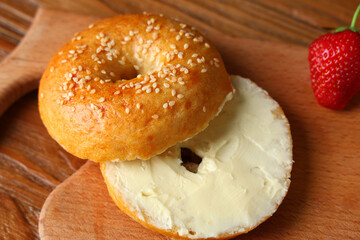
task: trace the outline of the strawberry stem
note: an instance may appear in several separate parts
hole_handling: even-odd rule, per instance
[[[333,32],[337,33],[342,31],[349,30],[360,33],[358,29],[355,27],[356,21],[360,11],[360,6],[359,4],[353,16],[352,21],[350,27],[346,27],[342,26],[339,27]]]
[[[351,29],[354,28],[355,28],[356,21],[359,13],[360,11],[360,5],[359,5],[356,10],[353,17],[350,27]]]

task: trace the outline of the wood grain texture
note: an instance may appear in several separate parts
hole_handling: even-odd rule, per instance
[[[360,126],[356,117],[360,115],[360,98],[355,99],[345,112],[336,112],[320,107],[312,95],[307,69],[307,50],[301,47],[228,37],[208,32],[209,36],[219,49],[230,72],[250,78],[269,92],[271,96],[280,103],[290,122],[293,139],[295,164],[292,174],[292,184],[285,200],[273,217],[253,231],[236,239],[358,239],[360,235],[360,209],[358,203],[360,199],[360,193],[353,190],[360,188],[360,150],[358,146],[360,135],[351,133],[360,133]],[[104,189],[103,179],[96,164],[89,162],[63,184],[59,185],[46,201],[40,216],[40,237],[47,240],[76,235],[81,239],[89,239],[95,236],[101,239],[140,239],[149,233],[148,239],[161,239],[160,235],[153,237],[152,232],[143,228],[118,210]],[[329,119],[338,119],[330,122]],[[76,216],[72,215],[76,211]],[[68,226],[78,226],[73,228]]]
[[[55,14],[55,10],[46,10],[46,15],[41,8],[34,20],[33,24],[28,33],[16,49],[5,59],[0,64],[0,115],[14,102],[20,97],[26,93],[37,88],[41,76],[53,54],[78,31],[88,26],[89,22],[98,20],[100,18],[91,17],[84,15],[76,15],[75,19],[71,13],[64,13],[58,16],[57,21],[53,21]]]
[[[161,12],[198,26],[204,32],[210,29],[216,29],[227,34],[277,42],[285,42],[306,46],[315,38],[332,28],[348,23],[358,2],[354,0],[299,0],[295,1],[281,0],[244,0],[240,1],[232,0],[187,1],[183,0],[173,1],[146,0],[142,1],[120,0],[86,1],[86,5],[76,7],[75,1],[64,0],[62,1],[53,1],[52,8],[74,10],[88,9],[84,12],[107,14],[108,10],[121,13],[138,13],[144,11],[157,13]],[[24,235],[27,239],[38,238],[37,222],[41,207],[46,197],[54,187],[73,173],[84,162],[69,155],[56,144],[47,134],[38,116],[36,92],[32,92],[21,99],[0,118],[0,193],[0,201],[8,206],[1,209],[0,228],[0,239],[20,239]],[[303,130],[295,136],[295,157],[304,150],[309,161],[300,162],[296,159],[292,185],[289,195],[293,192],[292,188],[298,188],[303,200],[299,205],[299,212],[304,207],[309,210],[302,215],[293,215],[289,224],[285,223],[282,232],[286,235],[288,225],[295,226],[294,221],[298,219],[302,220],[306,214],[320,215],[322,218],[335,219],[341,211],[348,213],[358,201],[354,187],[358,187],[359,177],[352,174],[359,171],[358,165],[348,169],[348,163],[354,156],[358,158],[360,154],[352,152],[359,142],[359,131],[353,129],[346,134],[342,133],[333,134],[322,125],[324,121],[331,122],[331,127],[338,128],[342,124],[349,124],[348,120],[342,121],[342,116],[350,117],[354,108],[359,108],[359,95],[352,103],[350,109],[340,113],[323,114],[324,109],[318,107],[311,110],[312,118],[305,120],[297,118],[298,111],[305,111],[309,101],[316,107],[309,85],[304,85],[303,89],[297,91],[303,98],[297,100],[300,110],[291,111],[287,108],[285,110],[293,125],[300,126]],[[32,0],[0,0],[0,25],[0,60],[10,53],[23,36],[33,19],[37,6]],[[308,155],[313,149],[312,143],[317,141],[316,137],[308,137],[314,130],[325,143],[332,138],[345,139],[339,146],[325,144],[320,151],[332,164],[324,166]],[[306,190],[310,178],[315,178],[316,182],[312,189],[323,188],[328,191],[327,196],[310,197],[310,200],[317,200],[318,204],[311,209],[307,202],[310,195]],[[335,222],[326,227],[321,224],[325,223],[314,217],[313,226],[303,230],[309,232],[313,229],[320,229],[324,234],[334,226]],[[342,205],[326,208],[322,202],[341,194]],[[351,215],[341,218],[342,233],[346,233],[346,228],[355,227],[347,222]],[[229,69],[234,73],[241,73],[246,71],[241,67],[231,65]],[[353,182],[343,181],[344,174],[350,173]],[[260,84],[268,90],[271,83],[264,82]],[[339,173],[329,172],[329,169],[339,167]],[[20,220],[10,221],[5,219],[13,216]],[[247,55],[238,61],[247,63]],[[356,116],[350,124],[357,125]],[[250,76],[257,77],[257,72],[253,71]],[[328,215],[321,215],[323,211],[329,211]],[[281,91],[286,92],[290,90],[283,87]],[[276,95],[282,100],[282,94]],[[323,182],[324,177],[330,181]],[[318,175],[319,169],[324,171]],[[304,84],[309,80],[304,78]],[[272,231],[270,226],[266,231]],[[55,17],[52,22],[57,23]],[[9,231],[1,231],[5,228]]]

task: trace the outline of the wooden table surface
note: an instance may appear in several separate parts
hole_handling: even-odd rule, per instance
[[[15,103],[0,119],[0,239],[38,239],[38,217],[42,206],[46,198],[55,186],[62,182],[85,162],[74,157],[67,153],[49,137],[38,115],[36,92],[31,92]],[[194,20],[200,21],[231,35],[307,46],[317,37],[340,25],[348,25],[359,1],[351,0],[299,0],[295,1],[285,0],[227,0],[223,1],[217,0],[147,0],[141,1],[142,6],[136,6],[135,1],[125,0],[105,1],[97,2],[102,5],[101,11],[112,10],[119,13],[128,12],[139,12],[139,9],[151,9],[158,8],[165,12],[170,11],[181,18],[182,14],[190,15]],[[10,53],[22,39],[30,25],[39,5],[30,0],[0,0],[0,61]]]

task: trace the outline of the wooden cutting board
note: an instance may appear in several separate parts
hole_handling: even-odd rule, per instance
[[[190,16],[200,9],[190,2],[189,15],[156,1],[146,0],[141,6],[130,0],[112,2],[112,7],[125,12],[141,12],[145,10],[157,13],[162,12],[169,16],[175,16],[195,25],[215,42],[223,55],[230,73],[243,75],[251,78],[270,93],[282,106],[290,121],[294,140],[294,155],[295,163],[292,175],[292,184],[288,195],[276,214],[254,231],[241,237],[251,239],[360,239],[359,185],[360,179],[359,120],[360,96],[356,97],[345,111],[335,112],[319,107],[312,96],[307,68],[306,49],[302,48],[250,40],[230,38],[216,31],[203,22],[213,23],[217,27],[229,30],[227,25],[217,25],[219,19],[224,20],[221,15],[211,14],[204,14],[202,22]],[[40,235],[45,239],[84,238],[89,239],[162,239],[159,235],[151,233],[125,216],[117,209],[108,196],[96,164],[87,163],[82,169],[55,190],[44,206],[40,224]],[[38,80],[50,57],[74,32],[78,31],[97,19],[96,17],[46,10],[40,10],[29,32],[18,48],[0,66],[0,114],[15,100],[26,92],[37,87]],[[19,146],[11,145],[12,149],[25,147],[25,155],[16,154],[19,163],[16,169],[20,176],[26,171],[31,173],[31,179],[26,182],[34,192],[19,191],[21,186],[14,184],[7,188],[25,200],[23,205],[41,207],[42,200],[46,195],[34,182],[46,186],[54,186],[70,172],[63,168],[51,175],[29,164],[26,157],[38,154],[34,161],[48,164],[41,157],[50,155],[50,150],[55,156],[47,162],[64,160],[72,168],[83,163],[56,151],[57,147],[39,146],[35,150],[24,144]],[[67,5],[66,9],[108,16],[115,13],[111,9],[101,6],[102,1],[80,1],[62,0],[51,1],[43,0],[57,7]],[[289,20],[286,33],[280,32],[281,36],[293,33],[288,39],[308,41],[321,33],[309,26],[304,19],[305,25],[301,27],[305,40],[299,37]],[[36,136],[31,128],[26,128],[25,132],[14,132],[14,138],[27,142],[45,142]],[[211,6],[215,2],[200,1],[235,17],[237,13],[230,8],[224,9],[219,4]],[[32,120],[34,116],[30,114],[21,117],[24,124]],[[1,122],[16,129],[8,120],[12,118],[3,118]],[[242,29],[231,22],[226,22],[236,29],[235,35]],[[339,24],[339,20],[326,19],[326,23]],[[170,1],[178,7],[182,9],[181,3],[177,1]],[[22,237],[28,240],[30,232],[24,232]],[[36,112],[34,104],[30,105],[32,113]],[[1,209],[10,205],[5,202]],[[14,183],[19,183],[18,179],[14,179]],[[250,34],[245,31],[251,37],[259,38]],[[263,1],[262,6],[269,3]],[[2,126],[1,130],[9,130]],[[57,166],[63,166],[56,161]],[[29,217],[23,220],[29,222]],[[1,169],[3,176],[6,172]]]
[[[218,47],[224,59],[229,72],[250,78],[269,92],[271,96],[279,102],[290,122],[293,139],[295,161],[289,193],[275,215],[256,229],[237,239],[360,239],[360,161],[360,126],[359,122],[360,112],[360,99],[358,95],[345,110],[338,112],[329,110],[319,106],[313,96],[310,84],[306,48],[224,36],[215,31],[204,31]],[[97,164],[88,162],[78,171],[55,189],[45,202],[40,216],[39,231],[41,239],[165,239],[165,238],[144,228],[117,209],[108,194]]]

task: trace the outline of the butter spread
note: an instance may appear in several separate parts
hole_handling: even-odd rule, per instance
[[[180,236],[187,236],[191,238],[208,238],[246,231],[255,227],[274,213],[286,194],[290,183],[289,177],[292,165],[292,145],[289,127],[287,120],[279,111],[279,105],[269,97],[267,93],[249,80],[234,76],[231,77],[235,93],[232,100],[226,103],[222,111],[216,118],[212,120],[207,128],[196,136],[169,149],[160,155],[146,161],[137,160],[125,162],[106,162],[104,176],[113,187],[119,191],[126,205],[131,211],[135,211],[140,219],[149,223],[157,228],[177,231]],[[196,173],[192,173],[182,166],[180,147],[187,147],[203,159]]]

